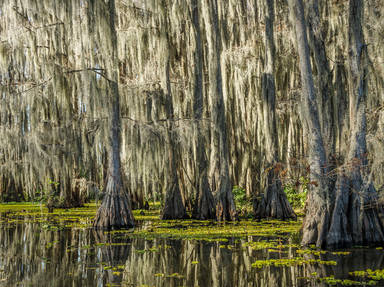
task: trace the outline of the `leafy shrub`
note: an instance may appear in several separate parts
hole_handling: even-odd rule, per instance
[[[307,193],[309,181],[308,179],[304,177],[300,177],[299,181],[295,184],[289,184],[285,185],[284,190],[287,196],[287,198],[293,208],[304,208],[307,195]]]
[[[245,189],[239,186],[234,186],[232,192],[234,196],[234,200],[235,202],[236,208],[239,214],[245,216],[249,215],[252,211],[252,205],[251,200],[247,197]]]
[[[232,191],[234,196],[235,204],[236,202],[236,207],[239,208],[245,205],[247,201],[246,194],[246,192],[242,187],[236,186],[235,185]]]
[[[48,183],[47,187],[49,188],[47,189],[39,189],[35,191],[34,196],[35,197],[31,198],[32,201],[36,201],[42,203],[55,202],[56,204],[59,202],[60,198],[60,192],[59,187],[60,183],[52,180],[48,179],[47,183]]]

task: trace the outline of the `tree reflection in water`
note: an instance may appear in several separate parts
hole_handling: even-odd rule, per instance
[[[231,242],[231,248],[223,248],[227,243],[186,240],[155,239],[151,240],[118,236],[89,229],[66,229],[60,230],[43,224],[31,223],[8,223],[0,225],[0,286],[155,286],[159,287],[196,286],[218,287],[233,286],[322,286],[318,281],[302,279],[306,277],[326,277],[334,274],[336,278],[348,278],[349,271],[384,268],[384,251],[372,249],[358,249],[346,256],[338,256],[331,253],[320,254],[320,260],[337,260],[337,266],[326,266],[315,263],[289,267],[278,267],[270,266],[258,269],[250,266],[257,260],[298,257],[293,248],[288,249],[288,253],[269,252],[265,250],[254,250],[250,247],[244,247],[244,242],[254,240],[249,238],[240,242]],[[319,255],[304,254],[305,259],[318,259]]]

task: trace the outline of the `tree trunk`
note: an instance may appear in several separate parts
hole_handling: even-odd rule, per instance
[[[218,221],[227,220],[237,220],[237,214],[232,192],[232,186],[229,174],[229,166],[228,168],[229,155],[224,102],[223,95],[221,67],[221,39],[218,20],[217,0],[204,2],[202,6],[204,20],[207,38],[208,50],[208,57],[209,93],[210,103],[212,107],[211,114],[211,128],[212,132],[211,137],[212,140],[211,145],[212,150],[211,155],[211,170],[212,188],[214,189],[216,200],[216,216]]]
[[[274,0],[264,0],[265,27],[265,63],[264,72],[262,76],[262,93],[263,97],[262,102],[263,119],[265,135],[265,147],[266,145],[265,164],[266,170],[262,174],[263,179],[261,184],[263,191],[260,200],[255,199],[254,204],[254,212],[256,218],[275,218],[282,219],[297,218],[289,203],[283,188],[279,175],[279,169],[277,164],[278,160],[278,138],[276,122],[275,93],[274,67],[275,57],[274,34],[273,30],[274,20]]]
[[[323,246],[329,225],[330,209],[330,193],[327,176],[328,168],[324,146],[321,134],[321,128],[311,68],[309,55],[309,51],[304,14],[303,4],[302,0],[291,0],[290,3],[295,15],[295,23],[298,53],[300,60],[301,79],[302,89],[302,112],[308,134],[308,158],[310,169],[310,180],[313,184],[310,185],[307,198],[305,217],[303,223],[303,234],[302,243],[305,245],[314,243],[318,246]]]
[[[326,52],[325,45],[322,34],[322,26],[320,20],[320,13],[318,0],[308,0],[307,10],[308,34],[309,38],[308,39],[310,48],[313,54],[314,63],[316,70],[315,81],[316,81],[318,96],[317,95],[318,108],[322,111],[319,115],[322,135],[326,153],[329,159],[335,155],[335,130],[333,118],[333,98],[332,77]],[[332,164],[329,169],[335,166],[329,161],[328,164]]]
[[[166,193],[164,207],[161,215],[161,219],[181,219],[188,218],[181,194],[177,172],[177,163],[176,159],[177,153],[177,146],[174,137],[174,113],[170,77],[170,50],[171,48],[169,44],[168,33],[168,27],[167,6],[166,1],[162,0],[159,6],[160,7],[162,23],[161,27],[163,27],[161,31],[160,38],[162,51],[160,53],[161,59],[159,60],[163,61],[163,70],[161,82],[162,90],[164,91],[165,97],[167,123],[166,130],[166,140],[168,155],[168,180],[166,188]]]
[[[193,103],[194,125],[195,135],[196,167],[196,197],[193,209],[192,216],[193,218],[202,220],[211,219],[216,219],[216,209],[213,195],[212,194],[208,180],[208,163],[206,155],[205,143],[201,129],[203,109],[203,59],[201,34],[199,18],[199,2],[196,0],[192,0],[192,19],[195,35],[195,79],[193,95]]]
[[[351,135],[349,152],[344,170],[340,173],[336,188],[336,202],[329,233],[327,237],[327,247],[343,247],[353,245],[365,245],[378,244],[384,242],[384,232],[383,225],[379,217],[379,206],[377,202],[378,195],[368,174],[369,170],[368,168],[366,138],[366,108],[367,86],[367,63],[368,57],[361,24],[363,13],[363,1],[359,0],[350,0],[349,5],[349,26],[348,30],[349,46],[349,79],[350,113]]]
[[[332,185],[333,179],[326,175],[329,169],[327,164],[324,147],[320,133],[320,126],[309,58],[302,1],[295,0],[296,22],[296,32],[302,80],[304,102],[303,111],[309,133],[309,163],[311,168],[310,173],[312,184],[308,194],[306,215],[303,224],[303,244],[315,244],[319,247],[334,248],[365,244],[366,245],[382,243],[384,239],[384,233],[383,226],[378,216],[377,193],[370,178],[366,178],[368,173],[367,168],[366,125],[366,111],[367,71],[366,66],[367,52],[361,25],[361,21],[363,10],[362,0],[350,0],[348,37],[349,41],[349,79],[351,136],[347,162],[339,172],[335,188]]]
[[[111,101],[109,105],[109,123],[110,127],[109,144],[109,163],[106,187],[105,190],[105,196],[97,213],[93,226],[97,228],[105,229],[126,228],[134,227],[134,220],[131,209],[130,199],[123,185],[121,170],[120,151],[121,122],[118,83],[119,77],[117,51],[117,39],[115,27],[115,0],[109,0],[108,5],[110,33],[109,38],[105,40],[106,47],[102,47],[111,51],[111,58],[107,61],[106,68],[108,83],[108,92],[110,95]],[[105,35],[106,39],[109,36]]]

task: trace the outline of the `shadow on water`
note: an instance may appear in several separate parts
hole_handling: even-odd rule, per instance
[[[350,253],[340,254],[308,252],[298,253],[295,247],[287,247],[283,250],[265,248],[261,249],[254,248],[247,243],[254,241],[252,237],[242,240],[223,242],[210,242],[195,240],[183,240],[131,238],[130,235],[118,236],[89,229],[75,228],[55,228],[42,223],[2,222],[0,226],[0,286],[155,286],[160,287],[195,286],[214,287],[238,286],[328,286],[318,279],[333,275],[337,278],[357,280],[349,275],[351,271],[371,269],[384,269],[384,251],[373,249],[355,249]],[[299,257],[307,262],[300,264],[287,264],[280,266],[269,265],[268,262],[278,262],[282,259]],[[318,261],[336,261],[338,265],[324,265]],[[258,260],[264,265],[258,268],[251,265]]]

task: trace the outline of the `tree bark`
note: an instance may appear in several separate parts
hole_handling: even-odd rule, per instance
[[[315,244],[319,247],[334,248],[346,247],[352,245],[366,245],[382,243],[384,239],[384,230],[378,215],[377,193],[371,181],[367,176],[366,113],[367,70],[366,65],[367,53],[361,23],[363,11],[363,2],[359,0],[349,0],[349,24],[348,31],[349,49],[350,121],[352,128],[347,163],[340,169],[335,187],[332,186],[333,179],[327,176],[328,168],[324,146],[322,139],[311,70],[306,35],[302,0],[294,0],[294,7],[296,14],[296,32],[302,80],[304,102],[303,109],[308,131],[309,141],[310,178],[313,183],[308,194],[306,215],[303,224],[303,237],[302,241],[303,245]]]
[[[302,0],[291,0],[290,3],[295,15],[295,24],[298,52],[300,60],[300,64],[302,91],[302,112],[308,134],[308,158],[310,169],[310,180],[313,184],[310,185],[307,197],[306,212],[303,224],[303,235],[302,242],[304,245],[315,244],[320,247],[324,245],[329,226],[330,208],[330,193],[327,176],[328,166],[323,141],[321,134],[321,129],[311,67],[310,62],[308,42],[307,38],[303,4]]]
[[[168,155],[168,180],[166,188],[166,193],[164,207],[161,214],[161,219],[180,219],[187,218],[188,216],[182,199],[177,172],[177,161],[176,157],[178,153],[176,143],[174,139],[174,113],[170,77],[170,48],[168,34],[168,23],[167,10],[168,8],[165,0],[162,0],[159,6],[160,7],[162,23],[162,29],[160,32],[162,53],[160,53],[163,66],[163,72],[161,82],[162,89],[165,95],[165,105],[167,119],[166,130],[166,140]]]
[[[265,157],[265,172],[260,176],[264,177],[261,185],[263,189],[260,200],[254,199],[254,212],[256,218],[275,218],[282,219],[297,218],[289,203],[285,193],[279,176],[278,159],[278,139],[276,119],[275,94],[274,66],[275,60],[275,51],[273,25],[274,25],[274,0],[264,0],[265,27],[265,61],[264,72],[262,76],[262,105],[266,152]]]
[[[378,215],[382,211],[377,202],[378,195],[368,174],[369,170],[368,167],[366,137],[366,108],[367,86],[367,62],[368,56],[362,28],[363,6],[363,1],[359,0],[350,0],[349,5],[349,24],[348,31],[349,53],[349,88],[350,112],[351,136],[347,163],[339,176],[336,188],[336,198],[335,209],[332,218],[330,230],[327,239],[327,247],[343,247],[353,245],[365,245],[378,244],[384,242],[384,232],[383,225]]]
[[[195,141],[196,163],[196,196],[192,214],[193,218],[202,220],[211,219],[216,219],[216,209],[213,195],[212,194],[208,179],[208,160],[207,162],[205,143],[201,127],[202,123],[203,105],[203,55],[200,24],[199,17],[199,4],[198,0],[192,0],[192,20],[195,36],[195,54],[194,58],[195,62],[195,79],[193,95],[193,109],[194,119]]]
[[[237,220],[237,214],[232,192],[232,186],[229,174],[229,166],[228,168],[229,155],[227,134],[224,102],[223,95],[221,67],[221,40],[218,15],[217,0],[206,2],[202,5],[203,15],[207,37],[208,51],[209,98],[212,107],[211,114],[211,127],[212,131],[211,138],[211,170],[210,174],[212,182],[212,187],[215,193],[216,207],[216,216],[218,221],[227,220]]]
[[[319,119],[326,153],[329,159],[335,155],[335,130],[333,118],[333,97],[334,92],[332,86],[332,74],[330,70],[329,62],[327,57],[325,45],[322,34],[322,26],[320,20],[320,10],[318,0],[309,0],[307,6],[307,10],[308,36],[309,46],[313,54],[314,64],[316,71],[315,79],[318,95],[317,97],[318,107],[322,112],[319,113]],[[331,164],[330,168],[335,166],[329,161],[328,164]]]
[[[129,228],[134,226],[134,220],[131,208],[130,198],[123,185],[121,170],[120,150],[121,136],[121,128],[120,103],[118,85],[119,76],[117,52],[117,37],[115,27],[115,0],[109,0],[108,5],[108,22],[110,29],[110,34],[104,37],[108,37],[105,44],[111,53],[111,57],[107,63],[108,91],[111,101],[109,105],[109,122],[110,128],[109,141],[109,163],[106,187],[105,190],[105,196],[100,207],[97,212],[95,220],[93,224],[94,228],[106,229]]]

